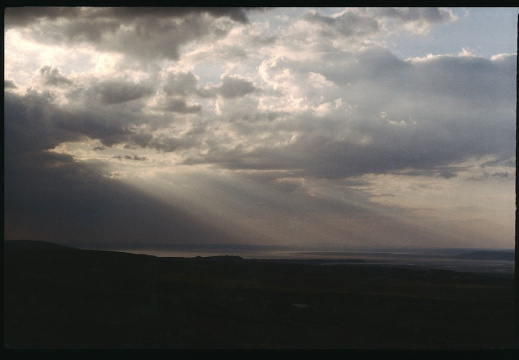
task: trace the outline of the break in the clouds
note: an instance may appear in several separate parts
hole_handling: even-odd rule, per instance
[[[213,8],[90,8],[29,7],[5,9],[5,205],[7,237],[28,236],[65,242],[72,241],[76,230],[81,241],[179,243],[228,242],[320,246],[416,246],[513,247],[514,230],[515,132],[516,8],[505,12],[508,17],[488,27],[503,41],[493,47],[474,49],[465,46],[474,39],[442,36],[450,26],[466,27],[469,35],[474,9],[416,8],[284,8],[260,9]],[[396,55],[407,39],[437,47],[434,53],[417,51],[407,58]],[[457,53],[443,50],[458,47]]]

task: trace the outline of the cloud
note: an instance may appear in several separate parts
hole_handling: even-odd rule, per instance
[[[452,22],[458,19],[457,18],[450,9],[430,7],[424,8],[417,7],[403,8],[393,8],[388,7],[384,8],[369,8],[365,10],[375,17],[379,17],[391,23],[383,27],[387,29],[389,26],[396,27],[403,27],[407,30],[419,34],[428,32],[433,25]]]
[[[117,155],[119,156],[114,156],[110,158],[121,160],[124,159],[130,160],[143,161],[147,160],[146,159],[146,157],[140,157],[136,155],[131,156],[129,155],[121,156],[123,155]]]
[[[100,139],[103,145],[107,146],[126,141],[132,133],[129,125],[115,114],[108,114],[98,113],[95,109],[63,109],[56,103],[54,95],[47,91],[40,92],[30,89],[22,96],[6,93],[5,98],[5,127],[10,134],[5,146],[13,149],[20,148],[39,150],[51,149],[63,142],[83,140],[87,136],[93,139]]]
[[[512,167],[516,167],[516,163],[515,159],[512,159],[501,156],[496,159],[488,161],[486,161],[480,165],[483,168],[489,166],[499,166]]]
[[[316,11],[313,11],[306,14],[304,18],[306,21],[321,25],[322,36],[340,36],[338,35],[346,36],[355,36],[373,33],[379,31],[379,25],[376,19],[368,17],[361,16],[352,12],[344,12],[336,16],[325,16]]]
[[[177,98],[168,98],[162,99],[157,107],[163,111],[167,111],[179,113],[199,113],[201,110],[201,106],[197,104],[193,105],[188,105],[185,100]]]
[[[148,86],[144,84],[140,84],[127,81],[107,80],[99,83],[93,88],[100,96],[102,102],[106,104],[117,104],[139,99],[152,94],[153,90]]]
[[[340,50],[360,50],[375,45],[384,46],[386,39],[393,35],[405,33],[418,36],[426,34],[435,26],[448,24],[457,20],[452,10],[441,8],[381,8],[369,7],[367,8],[349,8],[330,14],[332,10],[325,11],[324,9],[312,10],[302,9],[302,13],[296,13],[290,26],[284,27],[276,34],[278,40],[275,49],[271,54],[283,55],[292,59],[313,58],[319,53]]]
[[[229,99],[243,96],[253,92],[256,90],[252,82],[248,80],[240,78],[236,76],[224,76],[222,79],[222,85],[218,88],[217,93],[223,97]]]
[[[472,178],[503,185],[515,177],[515,78],[516,54],[500,54],[487,58],[470,53],[430,55],[402,60],[390,49],[391,35],[412,36],[426,34],[432,27],[456,21],[451,10],[431,8],[369,8],[336,10],[275,9],[272,18],[244,9],[142,8],[8,8],[6,12],[6,38],[10,43],[6,52],[5,109],[6,190],[11,191],[6,205],[11,221],[59,238],[71,233],[76,225],[88,236],[109,238],[118,231],[132,239],[147,236],[136,224],[153,228],[150,238],[166,242],[168,232],[196,241],[188,225],[166,224],[169,215],[190,219],[178,206],[202,219],[196,225],[225,218],[230,227],[242,222],[260,234],[268,223],[280,224],[264,230],[274,239],[282,239],[287,224],[299,230],[290,233],[291,239],[318,237],[324,232],[339,243],[347,233],[360,242],[366,225],[384,217],[375,211],[401,215],[406,213],[398,207],[373,210],[371,194],[395,205],[408,186],[427,179],[434,183],[451,184]],[[370,236],[371,241],[392,223],[386,217]],[[167,192],[174,207],[147,198],[153,193],[162,201]],[[382,181],[376,176],[388,176],[394,183],[380,191]],[[65,222],[63,235],[49,225]],[[141,193],[113,179],[118,178],[141,189]],[[169,172],[172,181],[161,183],[160,174]],[[28,213],[25,225],[24,212],[33,200],[36,205]],[[374,192],[354,191],[351,187],[371,188]],[[396,179],[403,179],[402,191],[395,188]],[[146,216],[147,203],[157,210]],[[405,225],[394,233],[405,234]],[[133,222],[126,230],[125,221]]]
[[[49,66],[45,66],[40,69],[40,74],[42,81],[44,85],[58,86],[65,85],[65,86],[74,84],[71,80],[60,74],[59,70],[55,68],[54,69]]]
[[[448,56],[406,61],[398,59],[389,50],[375,47],[356,53],[346,52],[326,56],[313,62],[278,58],[259,67],[260,71],[269,86],[278,90],[269,97],[262,95],[262,104],[272,104],[272,108],[286,111],[287,115],[268,120],[267,111],[252,107],[239,111],[249,105],[233,102],[230,109],[221,110],[225,115],[235,114],[228,126],[239,139],[233,141],[241,145],[227,148],[221,146],[212,148],[203,156],[188,158],[187,163],[214,163],[234,169],[286,169],[317,177],[340,178],[370,173],[403,172],[411,169],[430,170],[432,175],[453,178],[459,169],[450,165],[471,157],[492,154],[506,158],[513,156],[515,145],[513,112],[514,108],[514,56],[509,56],[505,62],[478,57]],[[286,142],[275,141],[276,146],[265,145],[283,131]]]
[[[73,7],[11,7],[5,9],[5,23],[7,27],[21,26],[25,26],[37,21],[44,19],[53,20],[60,18],[75,17],[81,15],[81,8]]]
[[[61,75],[59,70],[44,66],[39,73],[40,82],[45,86],[41,91],[30,89],[23,95],[6,94],[5,105],[5,116],[20,120],[6,122],[6,126],[16,130],[17,137],[11,137],[6,143],[11,147],[25,146],[37,149],[51,149],[63,142],[78,141],[88,138],[100,140],[103,146],[108,147],[118,144],[136,145],[142,148],[148,147],[166,151],[189,148],[200,144],[193,131],[184,134],[187,138],[169,138],[160,134],[154,136],[153,132],[169,126],[173,118],[164,118],[161,113],[154,115],[147,112],[146,104],[141,100],[155,96],[155,91],[147,81],[139,82],[124,80],[104,80],[96,78],[76,78],[72,80]],[[168,113],[185,114],[199,113],[202,107],[198,104],[188,104],[184,99],[175,97],[161,97],[157,95],[155,109]],[[63,91],[49,92],[45,87],[55,88],[65,84]],[[35,134],[24,134],[21,130],[24,126]],[[68,101],[63,103],[62,96]]]
[[[361,51],[326,54],[313,61],[298,61],[285,58],[276,58],[264,61],[258,69],[264,85],[260,90],[249,77],[224,73],[219,84],[201,87],[199,78],[191,71],[169,71],[161,81],[153,84],[151,79],[140,81],[66,78],[56,69],[45,67],[39,72],[47,84],[82,84],[80,89],[68,90],[69,108],[59,107],[50,93],[40,92],[38,105],[43,113],[52,114],[46,126],[67,139],[79,140],[83,136],[101,140],[104,146],[123,144],[178,153],[185,164],[215,164],[233,169],[289,170],[303,176],[330,178],[346,178],[365,174],[396,173],[409,174],[413,171],[448,178],[456,176],[460,168],[453,165],[468,158],[492,154],[505,159],[513,157],[514,143],[512,113],[514,109],[513,78],[515,55],[505,55],[489,59],[466,55],[433,56],[417,59],[401,60],[385,48],[373,46]],[[198,114],[196,119],[166,117],[168,113],[183,116]],[[199,104],[186,100],[197,96],[205,102]],[[164,132],[174,121],[178,130]],[[214,98],[215,112],[211,111],[209,100]],[[97,101],[100,106],[91,108],[92,101]],[[154,100],[147,106],[144,99]],[[58,137],[52,144],[61,142]]]
[[[167,76],[165,83],[162,89],[167,95],[180,96],[185,96],[190,95],[196,92],[197,88],[198,80],[196,76],[191,72],[170,72]]]
[[[216,86],[210,83],[203,87],[199,87],[199,78],[191,72],[169,72],[162,89],[166,95],[180,97],[185,97],[193,95],[205,98],[220,96],[227,99],[241,97],[254,92],[258,90],[250,79],[243,78],[238,75],[232,75],[226,74],[222,75],[220,85]]]
[[[165,152],[170,152],[188,149],[195,148],[200,144],[199,139],[191,136],[178,137],[160,136],[160,135],[153,138],[148,144],[148,146]]]
[[[133,158],[130,159],[140,161],[145,161],[146,159],[146,157],[139,157],[136,155],[134,155]]]
[[[436,8],[432,7],[426,8],[413,7],[409,8],[393,8],[389,7],[379,8],[374,7],[370,8],[349,8],[330,16],[324,15],[316,11],[311,11],[302,18],[309,22],[320,25],[324,35],[331,36],[354,36],[379,35],[386,36],[391,33],[401,31],[404,29],[412,33],[420,34],[427,33],[431,27],[435,25],[454,22],[457,18],[451,10],[443,8]]]
[[[13,81],[9,80],[4,80],[4,89],[16,89],[17,87],[15,83]]]
[[[189,243],[234,242],[232,236],[207,224],[203,219],[197,219],[176,208],[153,199],[143,193],[108,177],[107,164],[101,161],[77,161],[73,156],[49,151],[62,142],[81,140],[81,133],[63,129],[59,122],[66,121],[64,113],[51,103],[52,98],[49,94],[30,91],[23,96],[5,93],[4,154],[4,208],[6,228],[5,238],[11,238],[20,232],[36,234],[36,238],[65,243],[98,242],[106,245],[115,242],[128,244],[145,241],[149,243]],[[135,155],[120,157],[134,161],[144,162],[147,157]]]
[[[235,23],[242,24],[248,21],[244,10],[239,8],[194,8],[186,7],[150,8],[98,8],[94,7],[72,8],[42,8],[24,7],[24,8],[6,8],[6,27],[9,28],[32,25],[31,33],[34,39],[42,43],[73,44],[91,44],[102,50],[119,52],[143,61],[153,61],[163,59],[179,60],[179,47],[192,41],[203,38],[209,40],[225,36]]]
[[[496,172],[491,174],[492,177],[504,178],[508,178],[509,175],[511,175],[507,172]]]
[[[47,92],[41,93],[33,91],[28,91],[25,96],[21,97],[12,93],[6,92],[4,96],[4,113],[5,119],[4,123],[5,139],[4,143],[6,154],[16,154],[25,151],[37,151],[50,149],[65,141],[76,141],[80,139],[81,135],[60,127],[57,124],[64,114],[49,103],[52,101],[52,95]]]
[[[131,19],[140,18],[162,19],[163,18],[177,18],[192,14],[209,14],[215,17],[228,17],[236,21],[244,23],[248,22],[244,8],[220,7],[122,7],[115,8],[91,7],[29,7],[11,7],[6,9],[6,25],[11,26],[25,26],[31,23],[47,20],[53,21],[57,19],[66,20],[77,20],[83,18],[91,20],[102,19],[117,19],[121,21],[131,21]]]
[[[130,137],[130,142],[134,144],[138,145],[141,147],[145,147],[149,144],[153,137],[153,135],[149,133],[143,132],[135,132],[137,133],[133,133]]]
[[[241,97],[259,91],[254,85],[252,81],[248,79],[240,77],[239,75],[234,75],[224,74],[221,78],[221,83],[218,87],[210,83],[205,86],[205,87],[197,89],[197,95],[204,98],[209,98],[219,96],[225,99],[232,99]]]

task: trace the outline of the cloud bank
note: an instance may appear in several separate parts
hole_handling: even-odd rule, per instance
[[[313,240],[339,244],[348,236],[358,244],[379,244],[378,236],[390,227],[408,245],[428,231],[400,220],[413,206],[387,201],[399,191],[388,192],[384,203],[374,194],[382,176],[401,179],[402,184],[435,181],[450,192],[458,179],[481,184],[499,180],[510,185],[515,178],[515,80],[516,54],[500,53],[488,58],[470,53],[426,55],[404,59],[397,57],[388,44],[393,36],[427,36],[434,28],[460,21],[452,9],[435,8],[297,9],[272,9],[268,11],[232,8],[27,8],[8,8],[5,15],[6,33],[5,109],[6,215],[12,229],[29,229],[44,236],[58,236],[58,221],[69,226],[92,227],[84,233],[101,238],[145,238],[144,230],[123,230],[126,223],[138,224],[138,217],[145,219],[142,228],[156,228],[155,240],[167,241],[169,230],[195,242],[187,225],[164,225],[167,211],[202,227],[221,222],[221,235],[238,223],[235,235],[245,228],[257,239],[268,233],[272,242],[283,241],[283,225],[272,225],[271,211],[283,219],[301,216],[301,209],[311,209],[314,227],[321,228],[318,213],[327,212],[338,222],[328,227],[329,239]],[[225,198],[241,195],[240,211],[252,216],[241,220],[234,204],[221,211],[216,207],[203,216],[186,210],[190,199],[178,200],[183,206],[164,206],[136,190],[139,186],[155,187],[152,180],[175,187],[176,176],[159,179],[158,174],[181,174],[200,184],[198,193]],[[199,171],[217,182],[225,180],[237,186],[218,188],[190,174]],[[292,244],[308,229],[298,224],[299,229],[286,237]],[[433,243],[432,237],[448,243],[448,236],[433,233],[420,244]],[[361,213],[364,220],[351,234],[346,230]],[[321,192],[327,187],[339,193],[340,202]],[[111,221],[119,224],[120,236],[108,228]],[[507,234],[496,242],[510,245]],[[212,241],[208,231],[198,241]],[[130,214],[126,201],[135,209],[143,209]],[[430,205],[440,211],[439,203]],[[416,229],[404,235],[406,229]]]

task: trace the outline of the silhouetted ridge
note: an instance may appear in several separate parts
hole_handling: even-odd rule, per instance
[[[50,242],[43,241],[29,240],[8,240],[4,242],[4,250],[32,251],[70,251],[79,250],[79,249],[71,247]]]
[[[81,250],[42,241],[9,241],[5,243],[4,280],[4,344],[11,348],[24,349],[62,348],[79,349],[137,348],[142,349],[290,348],[299,349],[330,348],[377,349],[393,348],[404,349],[465,349],[506,348],[514,344],[513,319],[513,280],[509,278],[439,270],[435,271],[367,265],[319,266],[320,262],[296,263],[269,260],[243,259],[238,256],[215,256],[190,258],[160,257],[111,251]]]

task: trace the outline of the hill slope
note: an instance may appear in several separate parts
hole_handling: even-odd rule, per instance
[[[4,242],[4,250],[9,251],[41,251],[74,250],[78,250],[78,249],[71,247],[53,243],[44,241],[30,240],[9,240]]]
[[[13,245],[8,242],[4,244],[4,343],[11,348],[287,348],[432,349],[502,348],[513,346],[513,282],[510,278],[490,277],[446,271],[423,271],[362,265],[328,266],[282,263],[233,257],[203,258],[166,258],[104,251],[76,250],[38,243],[18,243]]]

